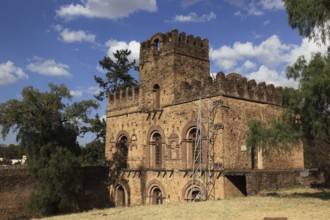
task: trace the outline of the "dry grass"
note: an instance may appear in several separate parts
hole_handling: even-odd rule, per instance
[[[237,220],[262,219],[265,217],[286,217],[290,220],[299,219],[309,219],[326,220],[330,219],[330,190],[318,190],[306,188],[296,188],[287,190],[262,192],[260,196],[255,196],[225,200],[176,204],[172,204],[157,206],[139,206],[124,208],[114,208],[102,210],[94,210],[89,212],[48,218],[46,219],[53,220],[65,219],[70,220],[82,220],[93,219],[100,220],[111,219],[122,220],[157,219],[205,219],[209,220],[216,219],[233,219]]]

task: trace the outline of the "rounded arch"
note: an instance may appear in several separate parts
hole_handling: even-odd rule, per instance
[[[128,183],[125,181],[117,181],[113,186],[113,201],[116,207],[117,206],[130,206],[130,189]]]
[[[197,180],[191,180],[187,182],[183,188],[182,193],[182,198],[187,201],[193,201],[191,200],[199,201],[203,201],[207,199],[207,190],[203,183]]]
[[[162,144],[165,144],[165,135],[164,131],[160,126],[156,125],[155,125],[151,127],[150,127],[147,135],[148,139],[147,140],[148,143],[146,144],[148,144],[151,138],[154,133],[159,133],[161,135],[162,139]]]
[[[157,83],[155,84],[154,84],[152,89],[155,90],[159,90],[160,89],[160,85]]]
[[[129,133],[125,130],[121,130],[120,133],[119,131],[116,137],[116,142],[118,142],[122,136],[126,136],[127,138],[128,143],[131,143],[131,141]]]
[[[166,193],[165,188],[162,183],[158,180],[154,179],[149,182],[147,186],[147,193],[149,200],[149,204],[162,204],[164,199],[166,198]]]
[[[192,120],[188,122],[185,126],[182,131],[182,135],[183,139],[186,139],[187,137],[187,135],[189,131],[190,130],[194,128],[197,128],[197,122],[196,120]],[[205,137],[207,134],[205,127],[202,124],[201,131],[202,137]]]

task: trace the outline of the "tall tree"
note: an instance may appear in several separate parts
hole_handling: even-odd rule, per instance
[[[98,76],[94,76],[95,81],[100,85],[101,91],[95,97],[98,101],[103,101],[107,94],[107,93],[111,93],[117,90],[124,89],[128,87],[136,86],[138,83],[130,74],[131,71],[137,70],[136,61],[130,62],[128,58],[132,51],[126,50],[118,50],[113,54],[116,60],[114,60],[107,56],[102,59],[99,63],[105,71],[106,69],[105,78]]]
[[[310,62],[307,62],[304,57],[300,57],[295,63],[287,68],[287,74],[288,78],[299,79],[299,89],[294,92],[292,90],[289,95],[287,91],[285,95],[284,106],[295,110],[301,117],[301,121],[304,137],[309,140],[322,140],[328,142],[330,145],[330,52],[326,55],[321,55],[320,53],[316,53],[312,58]]]
[[[300,35],[303,36],[315,39],[321,38],[322,42],[325,43],[327,39],[330,40],[330,1],[328,0],[284,0],[285,7],[288,13],[288,21],[290,26],[294,29],[298,29]]]
[[[17,141],[26,148],[28,158],[27,163],[30,171],[38,180],[38,185],[30,200],[30,206],[34,211],[38,211],[44,215],[53,214],[71,209],[74,204],[72,194],[77,193],[80,187],[79,178],[77,170],[79,162],[77,157],[80,153],[80,148],[77,142],[77,137],[80,132],[80,122],[88,122],[88,115],[92,109],[96,109],[99,106],[92,100],[71,103],[71,96],[69,90],[63,85],[58,86],[50,84],[50,92],[42,92],[30,86],[22,89],[22,101],[14,99],[10,100],[5,103],[0,104],[0,124],[2,127],[1,131],[4,139],[11,129],[17,132]]]

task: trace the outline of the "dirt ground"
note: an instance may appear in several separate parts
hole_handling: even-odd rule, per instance
[[[58,216],[44,219],[53,220],[81,220],[94,219],[99,220],[112,219],[121,220],[158,219],[196,219],[200,220],[205,219],[210,220],[214,219],[257,220],[261,220],[265,217],[285,217],[289,220],[300,219],[307,219],[326,220],[330,219],[330,190],[319,190],[307,188],[296,188],[279,191],[264,191],[259,196],[255,196],[225,200],[188,203],[174,204],[169,204],[149,206],[139,206],[107,209],[101,210],[95,210],[88,212],[77,214]]]

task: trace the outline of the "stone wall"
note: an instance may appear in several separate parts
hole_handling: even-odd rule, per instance
[[[247,189],[247,194],[250,195],[255,195],[262,190],[276,190],[281,188],[290,187],[297,185],[301,185],[297,178],[301,176],[299,171],[285,170],[268,170],[263,171],[259,170],[259,171],[250,172],[246,175]]]
[[[28,171],[25,167],[21,166],[0,166],[0,213],[1,219],[25,219],[31,217],[33,213],[29,213],[26,208],[28,197],[32,191],[34,185],[36,181],[33,177],[29,175]]]
[[[22,166],[0,166],[0,217],[2,220],[13,219],[27,219],[32,217],[33,213],[28,212],[26,207],[27,205],[28,198],[33,189],[33,187],[36,183],[36,179],[30,175],[26,167]],[[107,167],[88,167],[82,169],[83,177],[83,188],[77,199],[79,204],[78,210],[83,211],[98,208],[103,208],[110,207],[113,205],[110,200],[108,186],[108,177],[109,171]]]

